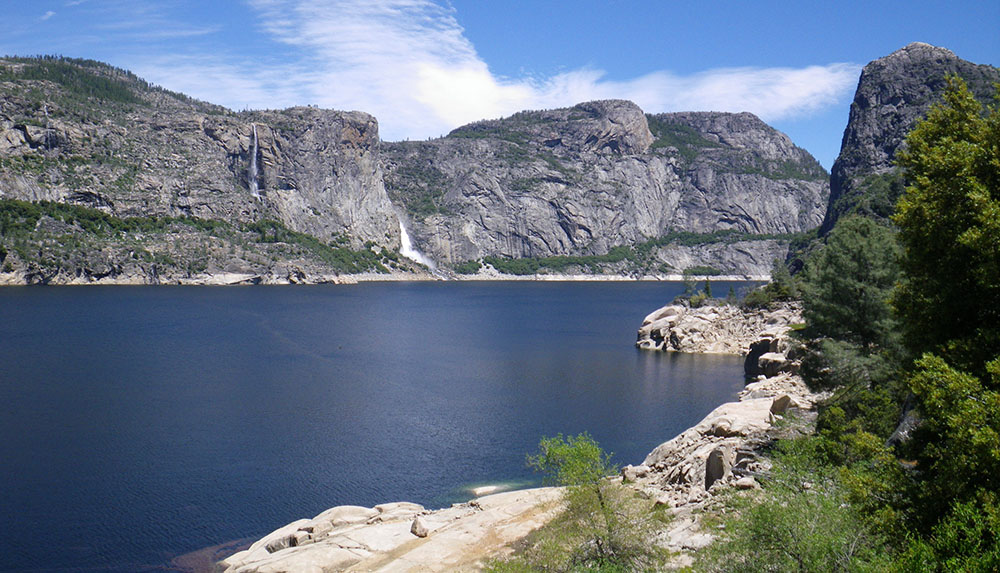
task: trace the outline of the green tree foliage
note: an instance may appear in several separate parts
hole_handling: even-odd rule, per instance
[[[398,253],[381,250],[377,252],[369,247],[359,250],[353,250],[339,244],[343,241],[336,239],[333,245],[328,245],[310,235],[293,231],[279,221],[261,220],[235,228],[227,222],[186,216],[178,217],[117,217],[92,208],[69,204],[43,201],[37,203],[8,199],[0,199],[0,239],[18,253],[22,259],[32,259],[31,252],[38,252],[37,245],[42,242],[36,230],[40,221],[47,218],[67,224],[83,240],[119,242],[128,236],[164,234],[182,227],[201,232],[208,236],[233,238],[238,232],[260,244],[286,244],[303,250],[337,271],[350,273],[369,272],[388,272],[383,263],[398,262]],[[72,242],[62,236],[59,240],[68,244],[60,250],[72,253]],[[205,271],[205,266],[201,265],[197,272]]]
[[[985,376],[984,366],[1000,348],[1000,115],[995,104],[986,113],[960,78],[950,78],[943,103],[932,108],[925,119],[910,134],[898,160],[911,184],[899,201],[893,221],[900,227],[900,241],[904,248],[903,264],[905,279],[893,302],[902,318],[906,341],[916,354],[929,351],[948,355],[948,362],[979,377]]]
[[[1000,356],[986,365],[990,378],[986,384],[970,374],[955,369],[938,356],[926,354],[916,363],[917,368],[910,380],[910,385],[919,402],[924,419],[915,440],[915,453],[924,478],[918,499],[922,507],[928,509],[923,514],[933,520],[955,502],[984,501],[985,494],[1000,492],[1000,391]]]
[[[476,274],[482,267],[481,263],[477,260],[468,260],[454,265],[453,270],[459,274]]]
[[[780,302],[785,302],[798,299],[800,286],[797,278],[793,277],[784,262],[776,259],[772,263],[770,280],[767,284],[748,293],[742,300],[741,305],[746,308],[769,308]]]
[[[902,321],[905,342],[914,354],[921,354],[907,380],[923,420],[907,450],[917,459],[918,481],[914,497],[919,537],[911,545],[908,558],[932,563],[937,570],[996,570],[1000,548],[997,531],[998,511],[996,495],[1000,488],[1000,114],[995,105],[984,110],[959,78],[950,78],[943,100],[909,135],[899,161],[910,184],[899,201],[894,218],[904,250],[902,262],[905,277],[893,300]]]
[[[1000,506],[997,505],[995,495],[991,495],[981,503],[971,502],[959,503],[934,527],[932,534],[924,538],[914,538],[898,560],[895,569],[900,572],[919,571],[964,572],[991,573],[1000,570],[1000,545],[996,540],[1000,527]]]
[[[839,388],[832,401],[853,415],[857,410],[857,403],[871,399],[869,392],[890,384],[895,377],[899,364],[898,326],[889,303],[892,290],[899,277],[898,259],[899,251],[893,230],[867,218],[852,216],[839,221],[822,246],[813,252],[806,263],[801,292],[807,328],[802,333],[809,341],[802,363],[802,375],[812,387]],[[901,392],[897,383],[892,385],[895,393]]]
[[[860,517],[857,508],[850,503],[851,492],[836,468],[817,462],[822,457],[809,450],[819,443],[814,438],[783,443],[784,452],[776,453],[774,470],[764,481],[765,488],[760,497],[749,498],[737,497],[732,501],[738,512],[726,520],[718,540],[699,555],[698,570],[727,572],[776,571],[815,572],[880,570],[886,567],[888,560],[883,551],[884,539],[870,524]]]
[[[697,233],[686,231],[669,231],[662,236],[632,245],[623,245],[611,248],[605,255],[558,255],[546,257],[523,257],[514,259],[505,257],[487,256],[482,261],[504,274],[523,275],[551,272],[583,271],[596,275],[616,268],[615,272],[636,272],[653,270],[658,262],[656,255],[659,248],[669,246],[691,246],[713,244],[730,244],[743,241],[764,241],[769,240],[788,241],[793,245],[802,245],[812,233],[776,234],[753,234],[730,229],[704,233]],[[693,266],[683,270],[684,275],[714,276],[724,274],[725,270],[707,266]],[[678,271],[667,265],[661,265],[660,272],[673,274]]]
[[[1000,285],[1000,114],[995,106],[984,110],[958,79],[951,79],[943,99],[911,133],[898,160],[908,185],[891,220],[898,226],[898,247],[893,244],[893,230],[859,217],[842,219],[823,245],[809,256],[802,293],[810,348],[803,359],[802,374],[837,388],[832,398],[820,409],[816,435],[797,442],[814,486],[804,495],[780,479],[801,458],[778,456],[761,505],[742,508],[742,519],[726,526],[726,536],[709,568],[720,570],[791,570],[1000,571]],[[916,405],[919,421],[910,439],[893,451],[885,440],[899,420],[904,399]],[[874,212],[885,214],[883,202],[898,192],[898,180],[886,178]]]
[[[589,435],[584,433],[574,437],[559,436],[541,439],[538,454],[528,457],[528,464],[544,474],[548,483],[566,488],[564,513],[534,535],[532,542],[517,558],[493,565],[493,571],[639,571],[655,569],[665,556],[663,551],[653,544],[657,523],[648,501],[637,498],[632,491],[610,476],[617,472],[609,457]]]
[[[810,257],[806,264],[805,284],[802,290],[803,312],[810,336],[830,338],[855,344],[870,352],[876,348],[888,346],[897,326],[888,303],[890,295],[899,275],[897,261],[899,252],[893,231],[868,218],[851,217],[840,220],[827,238],[827,243]]]

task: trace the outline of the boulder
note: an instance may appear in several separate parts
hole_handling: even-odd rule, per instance
[[[301,529],[292,535],[292,546],[302,546],[313,542],[315,537],[309,532]]]
[[[644,477],[649,474],[650,469],[648,466],[644,465],[635,466],[627,465],[622,468],[621,473],[622,477],[625,482],[633,482],[640,478]]]
[[[762,338],[750,344],[744,363],[744,371],[746,376],[752,378],[763,374],[759,361],[760,357],[769,352],[771,347],[771,338]]]
[[[758,359],[759,369],[763,375],[769,378],[776,376],[781,372],[788,371],[791,367],[789,362],[784,354],[773,352],[769,352],[762,355]]]
[[[424,520],[418,515],[413,521],[410,528],[410,532],[417,537],[424,538],[428,536],[429,532],[428,527]]]
[[[790,396],[786,394],[782,394],[782,395],[775,397],[770,408],[770,413],[777,415],[782,415],[790,408],[797,406]]]
[[[376,509],[350,505],[332,507],[316,516],[312,521],[316,523],[325,522],[329,523],[333,527],[339,527],[345,525],[364,523],[379,515],[380,512]]]
[[[706,460],[705,469],[705,490],[710,489],[714,483],[724,478],[729,472],[731,465],[728,453],[727,448],[721,447],[713,449]]]
[[[897,427],[887,441],[887,445],[894,447],[907,442],[911,438],[912,434],[922,421],[916,409],[909,409],[904,415]]]
[[[384,522],[412,518],[417,514],[425,511],[425,508],[419,504],[408,502],[396,502],[377,505],[373,508],[379,512],[377,516],[371,521],[379,521]]]

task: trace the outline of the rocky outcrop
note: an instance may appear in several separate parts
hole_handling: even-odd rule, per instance
[[[756,477],[770,470],[770,462],[760,454],[760,447],[770,442],[775,422],[794,412],[801,419],[807,417],[818,396],[811,394],[799,377],[788,374],[781,374],[772,378],[762,378],[751,384],[741,393],[739,402],[726,403],[717,408],[696,425],[654,449],[639,466],[623,468],[623,479],[645,496],[654,499],[658,505],[664,506],[673,518],[660,544],[673,553],[671,565],[678,568],[690,566],[693,560],[691,552],[702,548],[713,542],[714,534],[701,526],[701,514],[712,503],[716,495],[731,489],[744,490],[759,489]]]
[[[681,304],[670,304],[654,311],[645,317],[638,331],[636,346],[644,350],[707,353],[743,354],[756,358],[767,352],[783,352],[788,348],[787,334],[791,325],[802,322],[800,306],[793,304],[787,304],[771,309],[747,309],[734,305],[708,305],[696,308]],[[747,374],[754,377],[761,372],[748,370]]]
[[[731,488],[750,490],[758,488],[756,477],[770,468],[769,460],[759,454],[759,446],[770,442],[774,422],[792,411],[805,420],[821,396],[811,393],[799,375],[794,345],[788,335],[792,324],[801,321],[800,310],[791,304],[771,311],[750,311],[727,306],[692,309],[676,305],[669,305],[649,314],[640,330],[640,347],[662,350],[676,350],[670,340],[686,351],[739,353],[746,356],[745,368],[751,380],[740,394],[739,401],[721,405],[696,425],[654,449],[639,466],[623,468],[623,479],[659,504],[667,507],[674,518],[662,543],[674,553],[672,564],[680,568],[692,563],[691,552],[712,543],[713,533],[702,528],[700,515],[716,494]]]
[[[369,241],[392,248],[399,248],[399,221],[385,191],[378,153],[379,141],[377,121],[369,114],[300,107],[281,111],[235,113],[150,86],[133,75],[94,62],[0,58],[0,198],[59,201],[87,206],[121,217],[150,216],[189,216],[232,223],[250,223],[270,219],[281,221],[289,229],[314,236],[322,241],[345,240],[357,249]]]
[[[822,218],[828,192],[825,172],[812,157],[751,114],[691,113],[648,115],[628,101],[600,101],[557,110],[521,112],[506,119],[473,123],[435,141],[384,143],[383,152],[387,189],[394,201],[407,208],[415,241],[434,259],[451,264],[491,256],[518,258],[560,255],[603,255],[616,246],[639,244],[678,231],[702,233],[730,230],[754,235],[793,233],[817,227]],[[720,264],[726,255],[710,256],[664,243],[655,247],[656,264],[674,268],[678,273],[689,266]],[[769,269],[775,254],[774,245],[720,245],[720,250],[741,251],[746,255],[741,264]],[[743,268],[719,268],[724,272],[747,274]]]
[[[302,519],[282,527],[253,543],[250,547],[223,560],[219,565],[228,573],[271,573],[297,571],[449,571],[478,569],[487,557],[494,557],[506,545],[524,536],[553,517],[560,508],[561,490],[557,488],[541,488],[500,493],[486,496],[441,510],[429,511],[416,504],[408,503],[383,504],[372,508],[341,506],[329,509],[312,519]]]
[[[894,158],[906,136],[932,105],[940,100],[950,74],[963,78],[980,101],[989,103],[996,92],[994,84],[1000,80],[1000,69],[987,65],[977,65],[961,59],[949,50],[923,43],[912,43],[889,55],[871,62],[863,69],[844,134],[840,153],[831,172],[830,203],[820,232],[826,234],[841,216],[859,210],[865,214],[884,217],[889,215],[902,188],[901,182],[894,174]]]

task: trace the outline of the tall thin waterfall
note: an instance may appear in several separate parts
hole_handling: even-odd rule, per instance
[[[252,141],[250,162],[248,172],[248,177],[250,189],[253,196],[259,198],[258,175],[257,157],[258,153],[258,137],[255,123],[250,125],[252,125]]]
[[[416,249],[413,245],[412,241],[401,218],[400,221],[400,235],[401,245],[400,254],[414,261],[427,266],[432,270],[436,268],[434,261]]]

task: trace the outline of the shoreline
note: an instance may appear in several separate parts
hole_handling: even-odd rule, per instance
[[[261,286],[284,285],[347,285],[380,282],[683,282],[687,281],[698,282],[710,281],[723,282],[765,282],[771,279],[768,275],[646,275],[641,276],[615,275],[567,274],[509,275],[494,272],[486,273],[481,272],[474,275],[415,273],[368,273],[349,275],[288,275],[284,276],[241,273],[220,273],[190,277],[165,278],[151,283],[147,277],[126,276],[93,280],[74,277],[63,280],[59,276],[43,281],[29,282],[13,275],[0,273],[0,287],[45,286]]]
[[[244,573],[307,568],[368,571],[444,571],[479,568],[484,560],[510,554],[510,545],[549,521],[560,509],[561,489],[538,488],[497,493],[483,489],[486,495],[434,511],[409,502],[384,503],[371,508],[340,506],[331,508],[310,519],[301,519],[283,526],[217,564],[228,573]],[[680,567],[693,563],[692,553],[712,542],[712,532],[701,530],[701,513],[717,493],[733,489],[740,490],[760,488],[752,476],[768,467],[754,452],[774,423],[790,411],[811,411],[818,396],[810,392],[797,374],[798,363],[786,357],[790,348],[787,334],[800,316],[795,308],[783,308],[764,317],[769,329],[756,332],[749,346],[739,342],[740,352],[725,352],[746,356],[754,346],[766,345],[770,352],[759,358],[761,366],[769,369],[740,390],[737,401],[720,404],[698,423],[653,449],[639,466],[625,465],[618,479],[674,516],[660,543],[675,554],[670,565]],[[689,311],[711,327],[730,337],[733,315],[704,307]],[[649,314],[643,328],[655,322],[662,328],[673,307],[669,305]],[[713,352],[693,346],[686,352]],[[757,329],[761,323],[753,319],[747,328]]]

